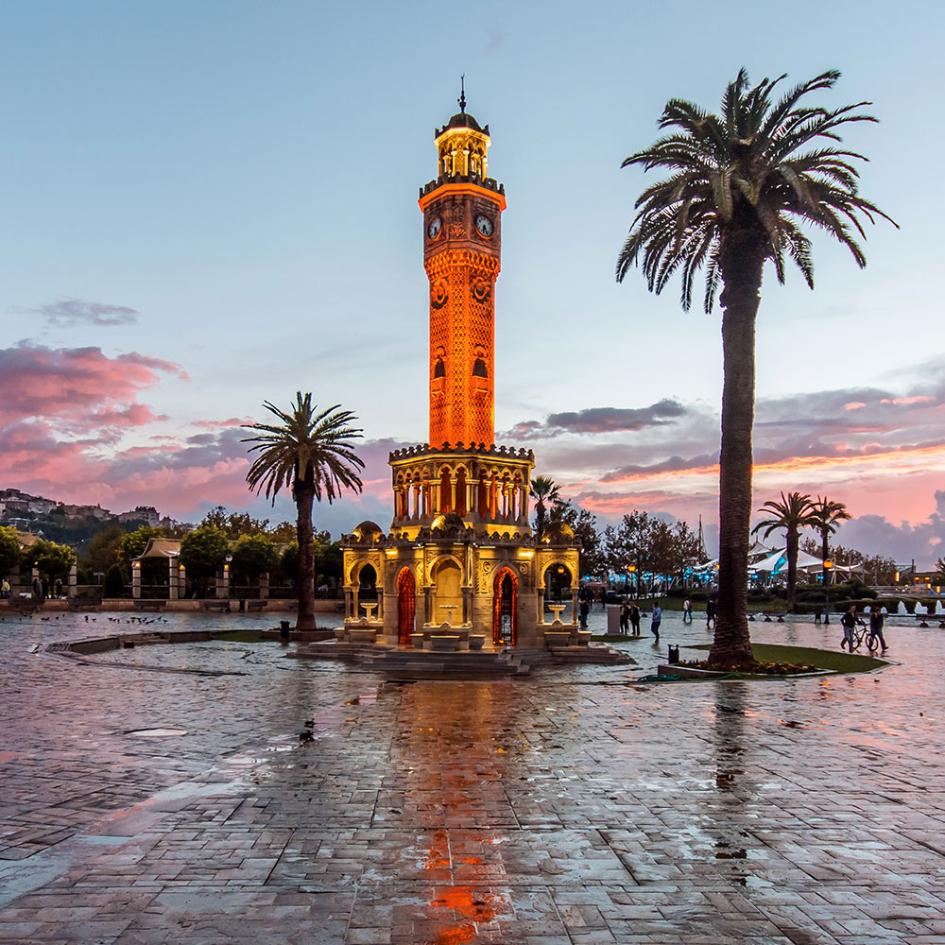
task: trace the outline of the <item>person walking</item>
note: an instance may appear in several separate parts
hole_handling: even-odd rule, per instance
[[[887,650],[887,645],[883,634],[883,630],[885,619],[883,612],[885,608],[881,609],[874,607],[871,610],[869,620],[869,633],[868,648],[871,650],[875,649],[877,640],[881,647],[881,653],[885,654]]]
[[[632,603],[629,612],[629,618],[632,629],[632,634],[635,638],[640,636],[641,613],[638,606],[636,603]]]
[[[707,631],[714,628],[714,625],[716,617],[716,603],[713,597],[706,602],[706,627]]]
[[[626,635],[629,630],[629,626],[630,606],[626,599],[622,602],[619,614],[619,625],[621,634]]]
[[[855,605],[851,605],[841,618],[841,625],[843,629],[843,637],[840,644],[841,649],[848,648],[849,652],[853,652],[855,640],[854,635],[856,623],[856,609]]]
[[[651,632],[655,638],[655,642],[659,644],[660,636],[659,632],[662,616],[662,609],[658,601],[654,605],[651,618]]]
[[[587,621],[590,605],[586,598],[581,600],[579,606],[579,619],[580,627],[583,631],[587,629]]]
[[[0,587],[0,598],[5,599],[9,599],[11,596],[11,586],[9,580],[6,578],[4,578]]]
[[[692,602],[687,598],[683,604],[683,624],[691,624],[693,619],[692,614]]]

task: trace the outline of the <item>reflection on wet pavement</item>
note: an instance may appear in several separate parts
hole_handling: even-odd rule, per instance
[[[0,625],[3,739],[0,751],[0,941],[138,945],[249,942],[443,945],[707,942],[870,944],[945,942],[945,771],[938,749],[945,697],[938,670],[945,656],[945,630],[891,627],[891,667],[879,674],[794,681],[635,685],[665,654],[646,638],[624,643],[640,666],[555,669],[521,680],[400,683],[340,666],[284,659],[279,645],[227,642],[138,647],[76,662],[32,646],[109,632],[115,627],[64,617],[57,621],[5,619]],[[833,628],[755,623],[756,638],[836,648]],[[663,620],[662,644],[707,642],[704,624],[686,628],[671,614]],[[220,618],[193,617],[179,626],[221,626]],[[232,616],[226,626],[257,626],[259,618]]]

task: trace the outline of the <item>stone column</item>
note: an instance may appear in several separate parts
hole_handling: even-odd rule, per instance
[[[168,575],[169,579],[168,590],[168,596],[169,600],[177,600],[179,597],[179,573],[177,565],[177,559],[171,556],[168,560]]]
[[[70,568],[68,578],[68,597],[71,599],[76,597],[77,591],[77,567],[74,563]]]
[[[229,564],[223,564],[222,577],[217,579],[215,590],[215,597],[229,599],[230,575],[230,571]]]
[[[432,619],[432,588],[428,586],[423,588],[424,596],[424,624],[429,624]]]
[[[470,622],[471,618],[471,605],[472,587],[462,587],[462,623],[465,624]]]
[[[132,597],[136,600],[141,598],[141,563],[137,560],[132,560]]]
[[[270,578],[269,572],[263,572],[259,578],[259,599],[264,600],[268,600],[269,596]]]

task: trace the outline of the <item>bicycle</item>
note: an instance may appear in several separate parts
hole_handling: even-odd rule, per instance
[[[879,637],[865,621],[857,620],[853,629],[852,638],[853,638],[850,652],[859,649],[861,645],[865,640],[868,652],[873,653],[879,648]]]

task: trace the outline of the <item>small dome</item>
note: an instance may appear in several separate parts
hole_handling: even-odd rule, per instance
[[[483,129],[472,115],[464,112],[460,112],[451,117],[446,127],[449,128],[468,128],[482,133]]]
[[[361,523],[356,527],[352,533],[356,540],[361,541],[373,541],[383,534],[382,529],[375,522],[367,520]]]

